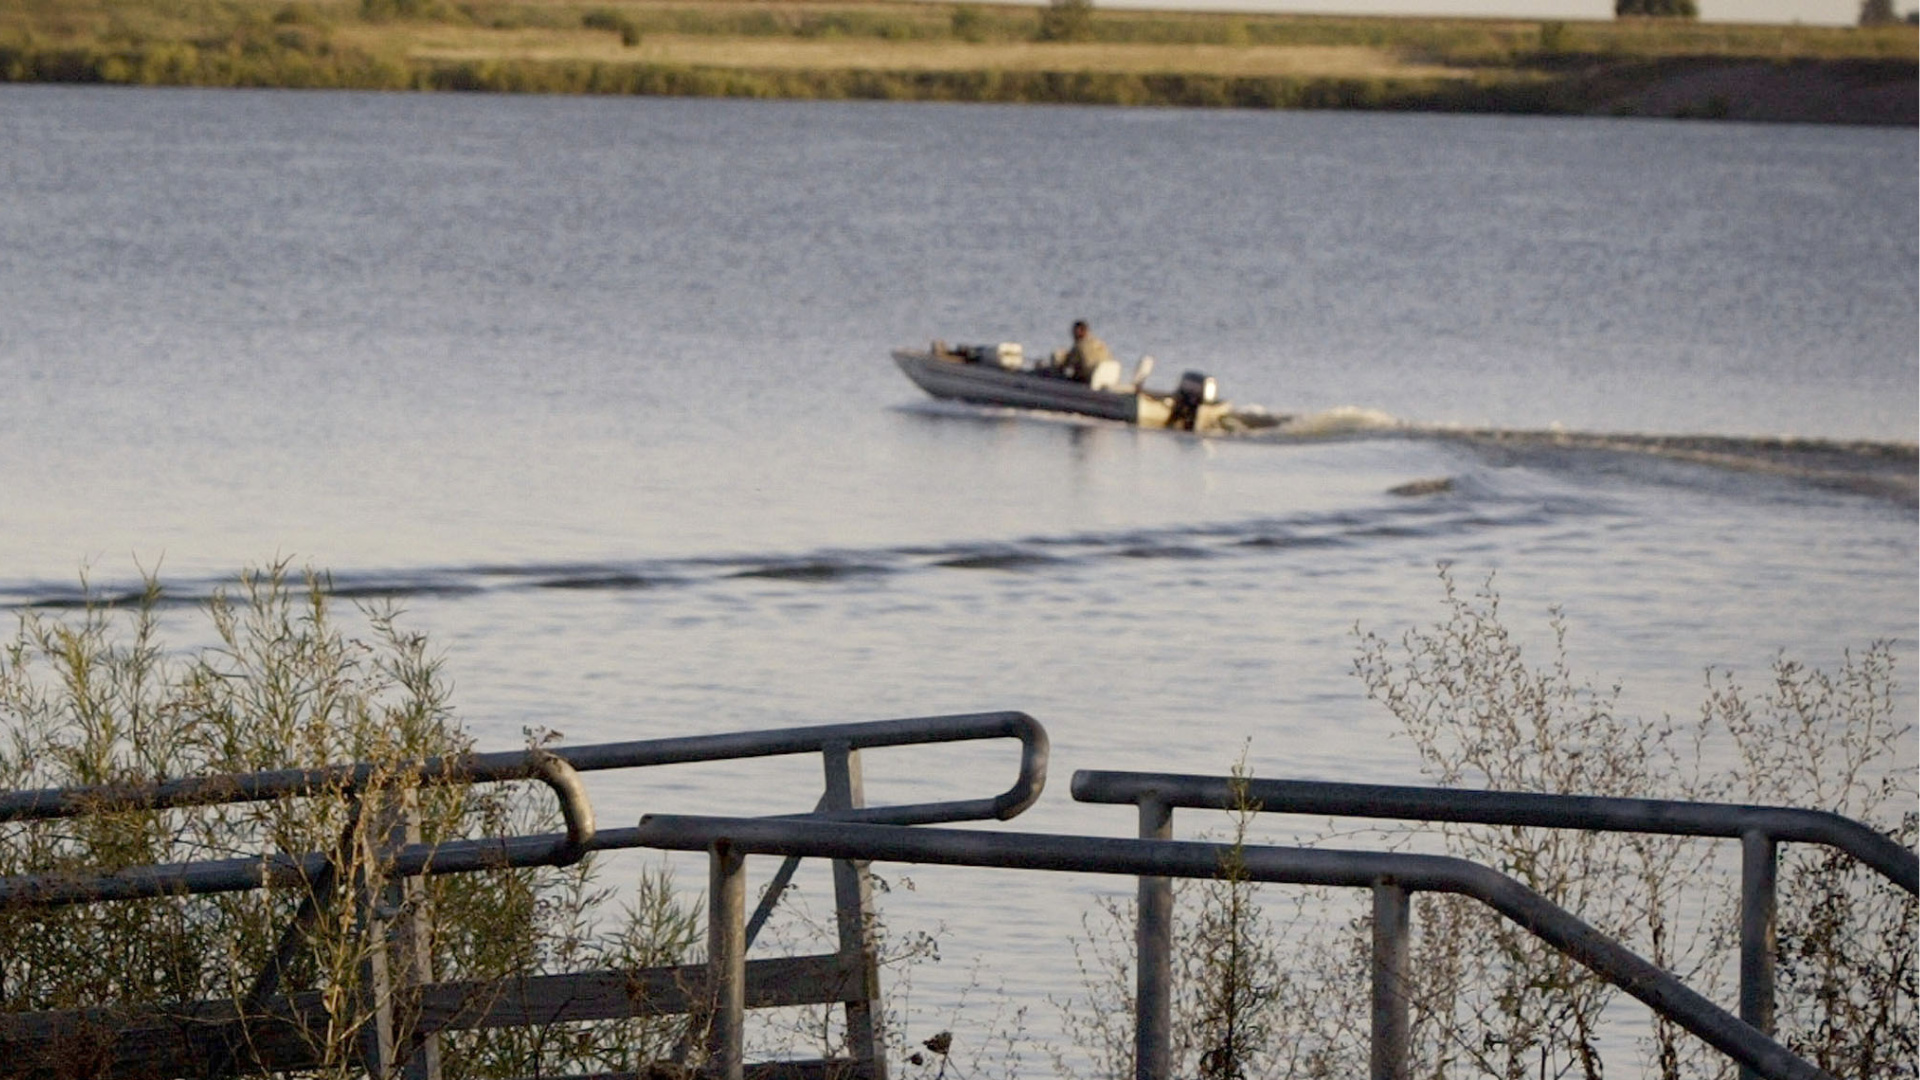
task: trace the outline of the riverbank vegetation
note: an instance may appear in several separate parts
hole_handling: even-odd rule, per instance
[[[0,791],[131,786],[219,774],[371,763],[375,774],[364,787],[322,786],[309,793],[180,810],[103,805],[77,817],[0,823],[0,877],[318,852],[333,852],[333,873],[250,891],[56,907],[0,907],[0,1014],[102,1008],[55,1046],[56,1075],[90,1075],[89,1060],[112,1057],[114,1009],[187,1010],[186,1001],[231,1002],[239,1014],[259,1017],[261,993],[317,991],[323,1023],[309,1025],[316,1076],[356,1076],[357,1051],[376,1014],[369,990],[376,936],[357,897],[380,874],[376,852],[390,807],[410,805],[425,840],[552,832],[559,824],[549,800],[529,799],[505,786],[422,786],[405,765],[473,749],[447,704],[449,687],[424,637],[400,628],[390,608],[365,608],[362,619],[338,619],[323,580],[290,581],[283,566],[247,576],[207,605],[208,645],[186,651],[163,640],[159,585],[118,606],[103,600],[59,616],[27,615],[0,645]],[[441,980],[520,978],[583,967],[636,968],[679,962],[690,951],[699,924],[675,899],[665,871],[643,871],[616,914],[591,858],[573,866],[434,876],[401,903],[410,911],[432,911],[432,969]],[[441,1047],[447,1076],[521,1076],[640,1068],[671,1056],[681,1026],[647,1017],[568,1027],[565,1037],[521,1027],[446,1034]],[[9,1075],[41,1075],[35,1055],[18,1045]]]
[[[1896,701],[1893,650],[1883,643],[1847,655],[1834,673],[1779,658],[1756,692],[1723,671],[1708,671],[1700,713],[1691,721],[1636,716],[1622,709],[1622,688],[1581,677],[1569,657],[1569,627],[1557,613],[1540,636],[1510,622],[1491,583],[1469,593],[1442,571],[1445,618],[1392,636],[1360,632],[1354,672],[1418,753],[1426,783],[1448,787],[1822,808],[1866,822],[1911,847],[1920,836],[1911,750],[1914,728]],[[1365,1075],[1369,1066],[1371,910],[1359,890],[1260,888],[1258,895],[1226,865],[1220,880],[1188,883],[1176,899],[1175,1076],[1325,1078]],[[1602,1080],[1606,1045],[1626,1032],[1619,991],[1476,901],[1424,892],[1413,897],[1412,1075],[1569,1078]],[[1359,826],[1321,839],[1331,846],[1436,850],[1500,869],[1721,1003],[1736,996],[1739,845],[1717,840],[1537,828],[1451,825]],[[1920,965],[1916,898],[1835,851],[1800,843],[1780,848],[1776,1037],[1832,1076],[1912,1080],[1920,1053]],[[1079,951],[1086,994],[1061,1006],[1077,1054],[1055,1054],[1062,1075],[1107,1080],[1133,1076],[1131,1014],[1133,906],[1121,901],[1090,916]],[[1638,1075],[1663,1079],[1731,1075],[1729,1063],[1675,1026],[1643,1012]],[[1225,829],[1230,845],[1250,842],[1245,798]]]
[[[1917,36],[1912,26],[1830,27],[1737,25],[1640,18],[1599,21],[1402,18],[1118,11],[1065,0],[1047,6],[848,0],[112,0],[12,0],[0,5],[0,80],[165,85],[441,90],[912,100],[1377,108],[1732,116],[1911,122]]]
[[[29,613],[0,648],[0,790],[147,782],[217,773],[372,761],[391,771],[373,788],[416,801],[425,838],[552,830],[553,813],[497,787],[423,787],[403,781],[407,761],[472,748],[450,710],[446,680],[424,637],[403,630],[387,607],[339,619],[321,577],[300,588],[280,568],[249,576],[207,606],[210,645],[182,650],[163,641],[161,592],[54,613]],[[1558,616],[1541,636],[1510,625],[1490,584],[1468,594],[1442,572],[1443,618],[1399,635],[1358,634],[1354,673],[1418,752],[1428,782],[1445,786],[1791,805],[1840,811],[1911,845],[1919,835],[1910,725],[1896,691],[1894,650],[1875,643],[1827,673],[1780,658],[1757,693],[1710,671],[1697,718],[1648,720],[1622,711],[1620,690],[1576,675]],[[246,973],[265,970],[282,928],[310,901],[337,915],[312,921],[284,975],[324,997],[327,1075],[352,1074],[355,1042],[372,1017],[362,990],[371,944],[351,896],[379,839],[345,790],[182,811],[103,806],[80,817],[0,827],[0,876],[334,849],[345,869],[327,885],[77,906],[0,909],[0,1013],[246,999]],[[1359,892],[1253,885],[1229,858],[1219,880],[1187,884],[1176,907],[1176,1075],[1215,1077],[1360,1076],[1367,1068],[1369,913]],[[1415,898],[1414,1050],[1417,1075],[1598,1077],[1616,990],[1475,903],[1424,892]],[[1917,1059],[1915,899],[1835,853],[1799,843],[1781,849],[1777,1023],[1785,1043],[1835,1076],[1911,1079]],[[1736,944],[1737,846],[1713,841],[1507,827],[1425,826],[1426,844],[1510,874],[1720,1001],[1729,999]],[[589,862],[578,867],[433,877],[420,903],[433,912],[432,963],[437,979],[502,978],[603,967],[620,971],[697,959],[700,923],[660,874],[645,874],[617,908]],[[1080,956],[1086,994],[1058,1004],[1069,1046],[1029,1045],[1024,1009],[964,1016],[926,1040],[897,1016],[890,1028],[903,1075],[1018,1076],[1023,1055],[1049,1058],[1060,1075],[1116,1080],[1133,1075],[1131,909],[1112,902],[1090,914]],[[644,1069],[687,1039],[684,1019],[662,1017],[445,1034],[447,1077],[519,1076]],[[1644,1074],[1666,1080],[1730,1072],[1698,1042],[1655,1020],[1639,1040]],[[833,1026],[824,1015],[802,1017],[778,1051],[832,1050]],[[937,943],[906,934],[889,992],[903,1000],[913,964],[938,961]],[[1339,847],[1416,847],[1415,830],[1386,827],[1332,838]],[[1256,806],[1244,801],[1225,826],[1230,844],[1256,843]]]

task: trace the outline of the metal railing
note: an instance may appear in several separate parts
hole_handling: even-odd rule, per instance
[[[1070,789],[1081,802],[1136,805],[1142,838],[1170,838],[1172,809],[1177,807],[1582,830],[1739,839],[1742,846],[1739,1017],[1753,1029],[1770,1035],[1773,1031],[1777,847],[1783,841],[1821,844],[1844,851],[1908,892],[1920,891],[1920,856],[1879,832],[1841,815],[1804,809],[1568,795],[1547,795],[1416,787],[1083,770],[1075,773]],[[1142,877],[1139,896],[1138,1076],[1143,1080],[1165,1080],[1169,1068],[1164,1056],[1171,1021],[1167,971],[1172,953],[1171,882]],[[1375,1076],[1401,1076],[1406,1052],[1404,1026],[1377,1016]],[[1405,951],[1405,900],[1382,901],[1376,892],[1376,948]],[[1742,1074],[1759,1075],[1744,1061]]]
[[[1475,898],[1768,1080],[1832,1080],[1814,1067],[1658,968],[1515,880],[1466,860],[1441,856],[1043,834],[1018,834],[939,829],[901,829],[839,822],[649,815],[638,828],[645,845],[672,850],[706,850],[710,859],[709,983],[717,997],[709,1057],[724,1080],[743,1077],[742,1012],[745,991],[743,881],[745,855],[759,854],[1129,875],[1157,878],[1217,878],[1230,857],[1251,881],[1373,889],[1377,919],[1400,944],[1375,953],[1376,1026],[1384,1020],[1404,1047],[1408,1028],[1406,924],[1407,896],[1412,891],[1438,891]],[[1405,1076],[1407,1063],[1402,1057],[1385,1075]],[[1165,1061],[1165,1046],[1150,1048]],[[1376,1042],[1375,1074],[1382,1073]]]
[[[693,1012],[706,1019],[707,1068],[724,1075],[886,1076],[867,860],[1136,875],[1140,880],[1138,1075],[1163,1080],[1170,1064],[1171,878],[1219,878],[1228,853],[1250,881],[1369,888],[1374,902],[1373,1076],[1400,1079],[1410,1068],[1410,894],[1448,892],[1478,900],[1728,1055],[1752,1076],[1809,1080],[1826,1075],[1774,1042],[1747,1010],[1762,984],[1770,1016],[1773,895],[1777,842],[1814,842],[1840,847],[1914,892],[1920,860],[1899,845],[1844,817],[1792,809],[1133,773],[1079,772],[1073,782],[1076,799],[1137,805],[1141,840],[897,827],[1013,817],[1036,800],[1045,782],[1046,732],[1024,713],[987,713],[458,757],[385,770],[364,766],[206,778],[142,786],[0,794],[0,821],[40,821],[117,809],[160,809],[293,796],[366,798],[384,839],[376,856],[387,892],[354,895],[389,956],[391,983],[372,996],[385,1004],[358,1051],[372,1076],[434,1077],[437,1032]],[[1731,1014],[1515,880],[1463,859],[1431,855],[1177,842],[1170,839],[1174,806],[1729,837],[1743,840],[1743,920],[1765,946],[1764,980],[1750,984],[1743,951],[1742,1017]],[[589,852],[630,847],[709,852],[708,963],[643,971],[601,971],[489,981],[435,982],[404,895],[422,876],[565,863]],[[0,1045],[8,1046],[14,1073],[53,1075],[34,1064],[50,1045],[114,1024],[126,1040],[93,1074],[215,1074],[311,1067],[311,1027],[328,1019],[317,992],[279,992],[291,950],[345,854],[317,852],[0,879],[0,906],[46,907],[130,898],[225,892],[282,882],[306,887],[308,899],[244,1002],[199,1001],[144,1012],[106,1009],[0,1016]],[[812,811],[759,819],[648,816],[635,828],[597,829],[579,772],[817,752],[823,760],[826,791]],[[399,774],[424,784],[537,780],[559,799],[565,833],[424,844],[380,803],[383,781]],[[1021,742],[1019,772],[1009,789],[993,797],[895,806],[865,807],[859,750],[998,737]],[[839,947],[822,955],[746,962],[747,946],[802,857],[833,859]],[[805,1003],[844,1005],[852,1059],[748,1065],[742,1060],[744,1008]],[[744,857],[752,853],[787,857],[751,919],[744,912]]]
[[[808,754],[841,742],[853,750],[1006,738],[1018,739],[1023,746],[1018,775],[1007,791],[989,798],[876,808],[851,815],[854,819],[897,824],[922,824],[1010,818],[1030,806],[1044,788],[1048,743],[1044,729],[1025,713],[1002,711],[562,747],[531,755],[521,750],[433,758],[399,768],[364,763],[313,769],[282,770],[192,778],[147,784],[60,788],[0,793],[0,822],[46,820],[114,810],[162,809],[269,800],[281,797],[348,794],[404,774],[422,783],[486,783],[541,778],[539,760],[553,757],[579,772]]]
[[[383,1009],[360,1052],[371,1076],[435,1076],[438,1031],[657,1015],[701,1009],[705,968],[671,968],[438,984],[432,977],[423,925],[409,924],[419,907],[394,890],[418,889],[420,877],[518,867],[567,865],[589,852],[642,847],[637,829],[597,829],[580,772],[819,753],[825,770],[825,792],[809,815],[894,826],[1012,818],[1034,802],[1044,787],[1049,742],[1040,724],[1021,712],[994,712],[448,757],[394,767],[367,764],[186,779],[152,784],[0,793],[0,822],[45,821],[111,811],[173,809],[294,797],[349,797],[356,807],[342,840],[357,834],[366,804],[400,780],[429,785],[537,780],[555,792],[565,833],[420,844],[417,825],[380,809],[378,867],[388,894],[357,896],[368,920],[390,922],[372,936],[395,954],[378,965],[397,979],[373,990]],[[227,1073],[311,1066],[310,1026],[327,1020],[317,993],[282,994],[279,987],[307,928],[319,917],[347,855],[338,851],[173,863],[94,872],[71,871],[0,877],[0,908],[53,908],[82,903],[243,891],[273,885],[301,887],[306,898],[243,1002],[205,1001],[131,1012],[111,1008],[0,1016],[0,1043],[13,1052],[11,1073],[53,1075],[34,1064],[63,1045],[110,1027],[124,1037],[92,1074]],[[886,1077],[869,883],[864,865],[842,861],[833,867],[839,944],[832,954],[755,962],[752,994],[757,1004],[825,1003],[845,1006],[853,1062],[815,1063],[847,1075]],[[876,807],[865,806],[860,750],[1009,738],[1021,743],[1017,774],[1008,789],[989,797]],[[764,922],[798,860],[782,868],[756,916]],[[404,1032],[391,1002],[407,1001],[412,1029]]]

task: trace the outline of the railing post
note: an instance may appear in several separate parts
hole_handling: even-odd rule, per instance
[[[1173,881],[1164,877],[1140,877],[1138,883],[1136,942],[1137,956],[1135,1076],[1139,1080],[1171,1080],[1171,962],[1173,947]],[[1172,808],[1166,803],[1149,795],[1138,802],[1140,838],[1163,841],[1171,838]]]
[[[866,1064],[870,1080],[886,1080],[884,1022],[879,979],[869,862],[836,860],[833,869],[840,957],[844,964],[857,965],[863,1000],[845,1002],[849,1049],[854,1058]],[[826,788],[822,802],[827,811],[864,807],[864,793],[859,754],[843,741],[822,747]]]
[[[744,856],[726,840],[718,840],[709,847],[710,868],[708,928],[708,994],[711,1008],[708,1037],[708,1067],[711,1074],[726,1080],[744,1080],[745,940],[745,887]]]
[[[1410,1074],[1411,1026],[1408,992],[1411,973],[1410,936],[1410,894],[1406,888],[1383,880],[1373,884],[1371,1080],[1407,1080]]]
[[[365,937],[366,954],[361,964],[364,1026],[359,1037],[363,1067],[377,1080],[394,1077],[410,1080],[440,1080],[441,1066],[437,1035],[420,1033],[418,988],[433,982],[430,946],[431,935],[424,884],[419,878],[394,875],[390,870],[395,853],[421,838],[416,790],[409,788],[369,792],[366,799],[375,800],[355,877],[358,919]]]
[[[1742,877],[1740,927],[1741,944],[1739,1014],[1742,1020],[1768,1036],[1773,1035],[1777,892],[1777,846],[1771,836],[1759,831],[1742,833]],[[1756,1074],[1742,1066],[1742,1080],[1751,1080]]]

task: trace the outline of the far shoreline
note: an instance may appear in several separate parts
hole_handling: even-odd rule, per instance
[[[1644,20],[1598,22],[1178,13],[1072,7],[1082,21],[1064,30],[1049,24],[1062,9],[889,0],[506,0],[486,8],[427,0],[189,0],[158,14],[134,0],[72,0],[58,19],[20,9],[0,14],[0,82],[466,92],[1524,114],[1920,126],[1915,27],[1768,27]]]

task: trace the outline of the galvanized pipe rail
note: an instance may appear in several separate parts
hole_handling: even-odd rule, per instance
[[[566,827],[565,833],[429,843],[393,843],[381,852],[381,871],[390,881],[517,867],[566,865],[591,852],[643,846],[636,829],[598,830],[579,772],[801,754],[821,754],[826,768],[826,792],[810,816],[901,825],[1012,818],[1034,802],[1044,787],[1049,744],[1043,726],[1022,712],[991,712],[438,758],[397,767],[366,764],[185,779],[153,784],[0,793],[0,822],[45,821],[101,812],[172,809],[293,797],[360,797],[395,783],[446,784],[538,780],[555,791]],[[682,1011],[699,1004],[686,969],[508,979],[510,985],[425,983],[415,986],[425,1031],[563,1021]],[[48,908],[91,902],[246,891],[272,884],[313,889],[335,871],[336,855],[316,852],[133,867],[107,872],[74,871],[0,877],[0,907]],[[758,962],[754,1004],[774,1005],[826,1000],[847,1006],[851,1041],[864,1049],[861,1074],[884,1078],[876,964],[871,945],[871,900],[864,864],[841,862],[834,869],[840,947],[824,956]],[[1021,743],[1018,773],[1008,789],[992,797],[878,807],[865,807],[859,750],[1005,738]],[[299,1048],[299,1028],[317,1007],[309,994],[271,997],[282,961],[275,959],[257,980],[253,1004],[281,1036],[263,1043]],[[36,1031],[97,1030],[113,1010],[41,1016],[0,1016],[0,1043]],[[179,1057],[194,1052],[168,1019],[166,1037],[146,1072],[195,1067]],[[182,1006],[203,1027],[243,1022],[228,1003],[204,1002]],[[770,887],[764,906],[770,908],[790,868]],[[804,984],[825,998],[804,998]]]
[[[996,712],[930,717],[435,758],[398,768],[365,764],[184,779],[151,784],[16,791],[0,794],[0,822],[50,820],[103,812],[184,808],[294,797],[354,796],[374,785],[409,778],[423,784],[468,784],[539,780],[555,791],[567,833],[409,846],[395,855],[395,873],[427,875],[570,864],[588,852],[638,846],[630,829],[599,832],[578,772],[947,743],[1012,737],[1022,744],[1016,779],[1008,789],[993,797],[880,807],[817,808],[811,813],[843,820],[909,825],[1012,818],[1031,805],[1044,789],[1049,743],[1043,726],[1023,712]],[[328,855],[311,853],[133,867],[93,876],[74,871],[0,878],[0,906],[59,906],[76,903],[251,890],[267,885],[311,882]]]
[[[1070,788],[1076,801],[1137,806],[1142,837],[1169,837],[1173,807],[1302,814],[1736,839],[1742,843],[1740,1017],[1755,1030],[1773,1031],[1777,845],[1784,841],[1822,844],[1845,852],[1910,893],[1920,892],[1920,856],[1870,827],[1837,814],[1795,808],[1571,795],[1553,795],[1401,786],[1082,770],[1075,773]],[[1165,1080],[1168,1063],[1147,1053],[1148,1042],[1162,1048],[1171,1022],[1165,970],[1171,957],[1171,883],[1143,876],[1139,887],[1139,1080]],[[1377,969],[1375,995],[1375,1077],[1398,1075],[1406,1038],[1404,1004],[1391,1001]],[[1376,963],[1405,964],[1392,950],[1405,951],[1406,897],[1376,893]],[[1743,1065],[1743,1076],[1757,1075]]]
[[[1255,881],[1296,884],[1451,893],[1477,899],[1768,1080],[1832,1080],[1827,1075],[1653,965],[1513,879],[1465,860],[1443,856],[1219,844],[1163,840],[899,828],[806,819],[749,819],[649,815],[637,829],[644,845],[671,850],[708,850],[711,870],[709,926],[712,988],[728,1014],[714,1025],[711,1057],[725,1080],[743,1077],[737,987],[745,985],[740,959],[745,917],[737,886],[747,855],[762,854],[1161,877],[1217,878],[1230,857]]]
[[[535,753],[511,751],[440,757],[397,767],[362,764],[189,778],[146,784],[59,788],[0,793],[0,823],[64,818],[108,811],[150,810],[270,800],[288,796],[348,795],[405,776],[423,784],[486,783],[545,778],[538,773],[541,756],[556,758],[580,772],[817,753],[838,743],[855,750],[1014,737],[1023,744],[1019,772],[1012,787],[994,797],[892,807],[852,814],[851,819],[901,824],[928,824],[1011,818],[1032,804],[1044,787],[1049,744],[1044,729],[1025,713],[1004,711],[561,747]]]

